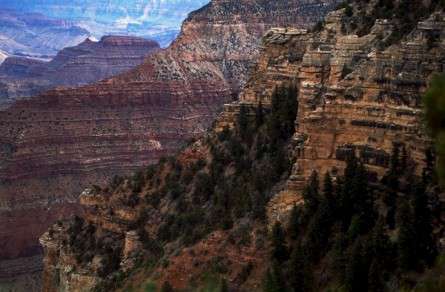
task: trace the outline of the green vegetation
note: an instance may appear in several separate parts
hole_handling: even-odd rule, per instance
[[[271,267],[265,277],[265,291],[320,291],[328,285],[342,291],[386,291],[388,282],[397,283],[399,288],[414,288],[416,280],[404,278],[406,273],[419,273],[433,266],[434,262],[437,257],[437,238],[433,237],[433,211],[429,202],[437,196],[431,184],[427,184],[422,177],[416,177],[408,166],[410,158],[401,145],[395,145],[391,166],[386,176],[380,181],[375,181],[360,161],[353,156],[349,157],[344,175],[333,180],[329,173],[324,175],[323,183],[319,183],[317,172],[313,173],[304,193],[305,206],[294,208],[288,228],[285,235],[279,223],[273,228],[272,237]],[[385,211],[395,208],[396,218],[395,229],[388,218],[393,213]],[[316,272],[321,269],[325,272],[329,282],[323,282]],[[396,195],[395,203],[384,198],[389,194]]]
[[[240,245],[250,245],[250,234],[239,221],[249,222],[249,226],[265,224],[267,203],[274,193],[273,188],[289,176],[293,162],[288,152],[288,145],[295,129],[295,121],[298,109],[296,89],[292,84],[276,88],[271,98],[271,106],[263,107],[262,103],[255,107],[241,104],[234,128],[226,128],[218,133],[212,133],[202,140],[205,159],[180,160],[180,156],[161,159],[157,165],[150,166],[128,178],[115,177],[106,189],[102,190],[98,187],[93,192],[117,193],[119,203],[132,209],[140,209],[142,214],[136,222],[131,223],[130,230],[137,230],[144,249],[139,256],[150,265],[140,263],[139,267],[150,266],[146,270],[153,270],[156,266],[167,262],[163,257],[165,244],[170,243],[180,246],[191,246],[213,231],[218,230],[231,230],[233,242]],[[115,280],[111,285],[106,283],[97,291],[105,291],[120,286],[122,274],[118,275],[120,258],[123,248],[123,240],[113,233],[99,232],[79,218],[72,223],[70,245],[79,262],[90,262],[95,254],[103,255],[106,264],[101,274]],[[147,221],[154,211],[167,206],[167,212],[162,215],[157,234],[149,234],[146,229]],[[220,282],[220,275],[226,273],[226,267],[216,265],[212,271],[217,280],[212,282],[210,290],[227,291],[228,287],[225,281]],[[282,263],[290,257],[284,244],[275,253]],[[284,230],[278,225],[275,236],[275,242],[285,242]],[[246,281],[252,269],[252,265],[246,265],[239,277]],[[172,291],[168,283],[164,283],[161,291]],[[148,291],[153,288],[149,282],[144,288]]]
[[[376,19],[389,19],[394,26],[394,29],[391,35],[382,44],[383,48],[391,45],[399,41],[414,29],[419,20],[423,19],[431,15],[432,12],[445,7],[444,1],[440,0],[425,1],[421,0],[402,0],[398,1],[388,0],[379,0],[374,4],[368,1],[354,0],[350,0],[343,3],[338,8],[345,8],[345,18],[343,24],[343,31],[349,33],[356,32],[359,36],[369,34]]]
[[[434,76],[429,89],[425,95],[423,100],[425,107],[425,118],[431,133],[431,136],[435,139],[435,143],[438,160],[437,167],[439,176],[442,184],[445,184],[445,74]]]

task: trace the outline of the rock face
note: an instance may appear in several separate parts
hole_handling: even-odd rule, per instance
[[[301,202],[301,193],[309,177],[314,170],[321,174],[336,167],[341,172],[345,165],[345,160],[349,153],[355,153],[375,175],[381,177],[387,169],[394,145],[403,145],[416,164],[419,172],[424,165],[425,153],[431,145],[423,127],[422,119],[421,98],[428,85],[428,81],[435,73],[445,71],[442,55],[444,51],[445,20],[443,14],[437,13],[418,23],[414,30],[399,42],[389,45],[387,41],[394,28],[389,20],[377,20],[368,33],[362,36],[346,33],[342,22],[346,20],[343,9],[331,13],[326,17],[323,30],[316,34],[290,28],[279,28],[270,30],[263,39],[264,48],[257,66],[240,98],[240,102],[226,105],[223,114],[218,118],[217,131],[233,124],[239,112],[240,104],[255,106],[261,101],[263,105],[270,104],[270,97],[274,89],[284,83],[294,83],[298,89],[299,99],[299,110],[294,139],[296,162],[286,188],[270,202],[269,213],[273,222],[288,211],[293,204]]]
[[[77,46],[66,48],[59,52],[55,58],[49,62],[41,61],[24,57],[9,57],[0,66],[0,100],[9,101],[22,97],[29,97],[58,86],[78,86],[92,83],[116,75],[134,68],[142,63],[148,55],[157,51],[161,48],[156,42],[135,37],[119,36],[108,36],[103,38],[98,42],[93,42],[89,38]]]
[[[418,167],[422,169],[425,150],[430,144],[422,127],[420,97],[426,88],[428,80],[434,72],[440,72],[444,70],[443,56],[445,49],[445,13],[439,12],[415,24],[414,29],[399,40],[389,42],[393,26],[390,20],[375,20],[369,30],[359,36],[353,32],[348,32],[348,15],[344,9],[328,14],[322,29],[312,32],[299,28],[273,28],[264,35],[262,52],[257,65],[240,96],[240,101],[226,105],[224,111],[215,124],[216,133],[233,125],[242,108],[254,109],[261,103],[266,107],[271,105],[271,93],[276,87],[285,83],[293,83],[299,94],[299,113],[295,123],[296,133],[293,138],[295,164],[292,174],[283,189],[272,198],[268,206],[269,223],[283,218],[295,203],[300,203],[302,188],[313,169],[321,173],[328,170],[345,168],[344,158],[353,151],[377,177],[387,171],[389,158],[394,144],[403,144]],[[84,287],[90,290],[112,278],[109,274],[101,275],[103,257],[112,256],[118,262],[114,269],[121,272],[130,267],[127,260],[129,255],[140,249],[140,239],[133,231],[140,217],[152,236],[162,223],[160,217],[175,207],[170,192],[160,196],[162,203],[156,207],[147,202],[147,198],[132,194],[130,180],[96,191],[89,190],[82,194],[80,201],[87,211],[83,218],[55,225],[41,239],[45,254],[44,291],[54,291]],[[193,264],[184,264],[187,254],[199,259],[203,253],[195,254],[187,248],[173,246],[174,253],[168,260],[168,268],[157,271],[159,278],[172,280],[178,289],[183,287],[184,278],[193,279]],[[82,254],[84,249],[75,246],[76,238],[85,238],[95,242],[112,238],[111,252],[101,254],[101,258],[77,259],[75,253]],[[169,168],[163,165],[142,193],[149,198],[160,194],[149,191],[153,186],[161,188],[176,166]],[[179,153],[176,162],[191,156],[204,158],[212,156],[203,149],[201,140]],[[225,250],[211,241],[222,242],[221,233],[214,233],[191,248],[201,245],[211,246],[210,251]],[[242,254],[250,257],[251,262],[260,259],[266,255],[242,250]],[[258,279],[265,273],[250,274],[249,280]],[[240,243],[236,248],[231,248],[232,256],[242,248]],[[145,206],[149,210],[146,216],[142,216]],[[235,260],[244,261],[238,254]],[[237,82],[232,82],[233,88],[237,88]],[[144,202],[136,204],[137,198]],[[255,251],[264,251],[264,246]]]
[[[247,74],[259,52],[260,39],[265,31],[276,25],[308,26],[318,20],[335,5],[336,1],[282,1],[278,4],[265,1],[214,1],[191,15],[184,23],[180,36],[169,48],[150,56],[137,69],[97,84],[75,89],[57,89],[29,99],[20,101],[0,112],[0,132],[5,133],[0,139],[0,197],[2,209],[0,218],[12,223],[8,225],[1,224],[0,231],[8,247],[0,252],[0,258],[16,257],[28,246],[37,245],[37,237],[30,233],[17,234],[12,226],[26,210],[40,210],[35,232],[43,231],[55,218],[66,214],[58,206],[68,204],[87,186],[93,183],[100,184],[115,174],[126,174],[158,160],[162,156],[172,154],[189,139],[200,136],[211,124],[224,103],[231,101],[237,94],[247,78]],[[19,247],[14,243],[19,240],[25,244]]]

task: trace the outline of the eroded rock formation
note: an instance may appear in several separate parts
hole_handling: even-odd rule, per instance
[[[268,224],[284,218],[295,203],[301,202],[301,191],[312,171],[340,170],[344,168],[346,155],[352,152],[357,154],[375,176],[381,176],[388,167],[388,160],[394,144],[403,144],[419,170],[423,166],[424,152],[430,145],[422,126],[420,98],[426,88],[428,80],[434,72],[443,71],[445,20],[443,13],[435,13],[428,18],[416,23],[415,28],[401,39],[394,41],[390,39],[393,28],[391,21],[376,19],[369,30],[359,36],[353,31],[348,31],[348,17],[344,8],[328,15],[320,32],[293,28],[273,28],[263,37],[263,49],[257,65],[240,96],[241,101],[226,105],[223,113],[217,120],[215,127],[216,133],[232,126],[238,118],[241,108],[247,109],[247,115],[261,103],[266,108],[271,102],[271,95],[275,88],[284,83],[292,83],[297,88],[299,97],[299,113],[295,123],[296,133],[293,138],[293,155],[296,160],[293,170],[286,184],[268,203]],[[167,178],[174,173],[174,164],[169,168],[161,165],[156,177],[152,176],[141,195],[131,195],[131,181],[127,181],[98,191],[89,191],[82,195],[81,202],[88,210],[84,218],[54,226],[40,240],[45,249],[45,291],[53,291],[62,287],[79,287],[79,283],[88,283],[89,288],[108,281],[128,268],[128,251],[134,252],[141,244],[133,232],[136,224],[142,224],[148,231],[150,238],[155,237],[164,220],[168,222],[168,212],[178,207],[170,192],[159,198],[155,208],[153,202],[159,195],[157,188],[163,188]],[[178,240],[165,246],[169,257],[165,268],[155,269],[154,278],[171,280],[175,287],[184,288],[184,282],[193,280],[197,273],[202,273],[190,261],[185,265],[187,254],[192,254],[200,267],[201,253],[194,255],[195,248],[204,253],[206,246],[230,262],[228,276],[234,286],[238,285],[236,277],[229,273],[245,263],[239,253],[250,256],[251,272],[246,288],[255,289],[264,269],[260,261],[264,254],[258,254],[264,247],[251,251],[242,250],[242,243],[230,250],[232,257],[227,254],[229,248],[211,242],[217,236],[221,236],[221,231],[209,235],[191,247],[178,246]],[[110,249],[117,252],[102,253],[101,257],[114,256],[117,274],[101,275],[101,268],[92,264],[104,259],[75,260],[82,252],[82,247],[75,247],[74,243],[78,237],[96,241],[116,239]],[[203,146],[204,142],[200,141],[185,149],[177,158],[183,165],[212,157]],[[255,233],[253,226],[242,234]],[[67,233],[71,236],[73,244],[67,244]],[[135,208],[128,208],[129,204],[135,204]],[[224,242],[224,238],[219,237],[219,242]],[[229,167],[226,172],[234,171]]]
[[[32,96],[58,86],[77,86],[89,84],[124,72],[134,68],[143,63],[145,57],[159,50],[159,44],[153,41],[134,37],[120,36],[105,36],[98,42],[91,41],[89,38],[77,46],[63,49],[54,59],[48,62],[22,57],[9,57],[0,66],[0,102],[11,102],[15,99]]]
[[[240,104],[255,106],[261,101],[264,105],[270,104],[270,97],[274,89],[284,83],[295,83],[299,93],[299,111],[294,139],[296,162],[293,172],[288,182],[288,188],[271,201],[270,212],[274,217],[279,217],[283,210],[289,210],[293,202],[301,202],[300,195],[309,177],[314,170],[321,174],[335,167],[341,172],[345,165],[345,160],[349,153],[354,153],[366,163],[368,168],[381,178],[389,165],[390,157],[394,144],[403,145],[417,165],[417,170],[421,171],[425,162],[425,152],[431,145],[425,132],[422,120],[421,97],[428,85],[428,81],[435,73],[444,71],[443,52],[444,19],[442,14],[434,14],[429,18],[418,23],[415,29],[398,43],[384,46],[385,42],[394,30],[390,20],[377,19],[367,35],[360,36],[346,33],[342,24],[344,9],[330,13],[326,18],[323,31],[315,34],[289,28],[271,29],[263,39],[265,46],[255,73],[251,77],[240,97],[240,102],[226,105],[224,113],[218,118],[217,131],[233,124],[239,112]]]
[[[246,1],[214,1],[192,14],[184,23],[180,36],[169,48],[151,56],[137,69],[94,85],[73,89],[57,89],[26,100],[19,101],[7,109],[0,112],[0,132],[4,133],[0,139],[0,197],[2,209],[0,218],[12,223],[1,225],[2,242],[7,242],[8,248],[0,251],[0,258],[16,257],[27,247],[37,245],[37,233],[44,231],[54,218],[66,215],[59,206],[71,203],[84,188],[92,183],[101,184],[115,174],[127,174],[176,151],[188,140],[204,133],[221,109],[223,103],[231,102],[245,82],[249,70],[259,53],[260,40],[265,31],[277,25],[287,25],[307,27],[319,20],[338,1],[294,0],[274,2]],[[13,224],[27,210],[36,210],[34,233],[15,233]],[[19,240],[24,244],[19,246],[14,244]]]

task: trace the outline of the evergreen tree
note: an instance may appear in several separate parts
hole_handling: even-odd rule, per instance
[[[334,221],[333,212],[327,200],[323,199],[317,211],[313,216],[308,228],[307,235],[308,240],[311,242],[309,248],[311,259],[316,262],[328,249],[328,241],[331,231],[331,227]]]
[[[308,255],[307,250],[304,245],[296,245],[293,249],[289,265],[290,286],[293,292],[308,292],[313,290],[313,280],[314,282],[310,260]]]
[[[255,118],[256,127],[257,129],[261,127],[264,123],[264,109],[261,101],[260,101],[256,109],[256,113]]]
[[[427,185],[430,183],[437,183],[436,177],[435,176],[436,174],[434,170],[435,159],[434,154],[434,149],[433,149],[429,147],[425,152],[425,166],[422,173],[423,185]]]
[[[402,270],[411,270],[416,268],[417,262],[418,257],[416,249],[416,241],[417,241],[415,229],[414,215],[411,207],[408,201],[403,200],[399,209],[397,221],[399,227],[398,248],[399,265]]]
[[[337,276],[339,278],[340,282],[345,282],[346,276],[346,267],[348,260],[348,258],[346,252],[348,243],[345,236],[343,232],[340,231],[336,236],[334,243],[333,250],[332,270],[333,274]]]
[[[263,281],[263,292],[282,292],[279,290],[278,283],[278,282],[274,275],[274,274],[272,271],[268,270]]]
[[[219,291],[222,292],[227,292],[229,291],[227,283],[227,281],[224,277],[221,281],[220,287]]]
[[[374,259],[371,264],[368,275],[368,291],[371,292],[380,292],[384,291],[384,287],[385,283],[383,275],[383,268],[379,261],[375,259]]]
[[[364,239],[358,238],[355,242],[351,250],[350,259],[347,264],[346,268],[345,281],[345,286],[347,290],[352,292],[359,291],[367,291],[369,267],[367,263],[368,259],[365,252],[366,248],[365,246]]]
[[[276,222],[274,226],[273,225],[272,236],[272,245],[273,249],[272,254],[272,259],[277,261],[278,263],[282,263],[286,261],[288,259],[289,255],[288,250],[286,245],[285,234],[280,222]]]
[[[303,192],[303,198],[305,203],[306,209],[308,214],[314,214],[317,210],[320,203],[319,184],[318,174],[315,170],[311,176],[309,180],[309,184],[306,187]]]
[[[246,105],[242,104],[240,105],[240,109],[237,121],[238,130],[241,138],[244,140],[245,140],[250,136],[249,133],[249,125],[248,114],[247,110]]]
[[[323,188],[323,192],[325,199],[327,199],[329,201],[333,201],[334,199],[334,187],[333,183],[332,178],[329,172],[326,172],[324,179]]]
[[[301,225],[300,211],[298,207],[295,205],[292,209],[289,224],[289,234],[292,239],[295,240],[297,239],[300,233]]]
[[[358,186],[355,179],[357,172],[358,162],[355,155],[350,155],[347,159],[346,163],[346,167],[344,173],[344,180],[338,202],[339,206],[340,217],[342,224],[342,228],[344,231],[348,230],[354,212],[353,208],[354,200],[353,202],[354,193],[358,190]]]
[[[170,283],[167,281],[165,281],[162,286],[161,288],[161,292],[174,292],[174,290]]]
[[[431,211],[428,205],[428,195],[423,184],[418,183],[413,187],[414,191],[414,198],[413,202],[414,208],[416,241],[417,245],[416,249],[420,259],[424,261],[428,265],[432,265],[437,253],[437,248],[434,241],[433,234],[433,227],[432,220]]]
[[[352,191],[354,192],[352,196],[353,198],[354,212],[358,217],[358,230],[360,234],[364,234],[370,230],[374,226],[376,217],[376,212],[374,204],[374,198],[369,186],[368,179],[368,174],[363,164],[359,164],[356,175],[354,178],[353,187]]]
[[[280,266],[277,262],[273,262],[272,267],[272,268],[267,271],[265,278],[263,282],[263,291],[266,292],[281,292],[285,291],[285,286],[284,281],[282,277],[281,267]]]

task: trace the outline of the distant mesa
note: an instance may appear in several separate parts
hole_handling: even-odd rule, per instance
[[[32,96],[57,86],[73,87],[92,83],[127,71],[143,63],[145,57],[156,51],[160,50],[160,45],[155,41],[138,37],[122,36],[104,36],[99,42],[89,36],[83,42],[76,46],[63,49],[49,62],[39,59],[16,56],[7,57],[0,67],[0,104],[8,102],[24,97]]]

